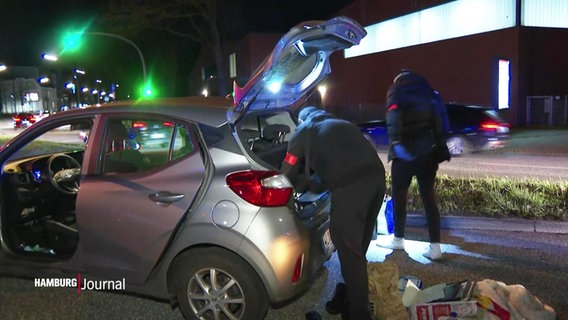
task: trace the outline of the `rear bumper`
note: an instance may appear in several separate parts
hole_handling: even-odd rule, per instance
[[[501,141],[490,141],[486,142],[482,147],[481,145],[481,150],[492,150],[504,148],[506,145],[506,141],[499,140]]]
[[[257,215],[254,222],[245,236],[245,241],[241,246],[241,253],[250,262],[261,278],[273,305],[282,304],[298,296],[307,290],[318,271],[322,268],[324,263],[329,260],[335,249],[333,246],[325,249],[323,245],[324,234],[329,231],[329,205],[309,219],[301,220],[287,208],[264,208]],[[274,228],[275,225],[283,228]]]
[[[509,136],[499,136],[489,137],[485,136],[485,137],[481,136],[478,145],[478,149],[482,151],[485,151],[499,149],[506,147],[509,140]]]

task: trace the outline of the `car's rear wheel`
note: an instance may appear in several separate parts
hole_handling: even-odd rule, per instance
[[[245,320],[252,319],[264,319],[268,309],[268,298],[264,287],[255,271],[242,259],[230,251],[218,248],[199,248],[187,252],[181,255],[175,263],[174,275],[175,291],[181,311],[186,319],[241,319]]]
[[[449,151],[452,156],[455,156],[464,155],[471,152],[472,151],[471,144],[467,139],[465,136],[453,136],[447,139],[447,144]]]

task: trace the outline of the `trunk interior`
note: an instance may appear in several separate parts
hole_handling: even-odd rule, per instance
[[[296,127],[296,123],[290,110],[286,109],[265,110],[249,112],[240,120],[236,128],[237,132],[243,144],[248,150],[250,155],[264,164],[267,168],[279,170],[287,151],[288,143]],[[308,192],[294,195],[298,215],[302,220],[310,219],[323,209],[330,203],[331,197],[329,191],[324,191],[320,193]]]

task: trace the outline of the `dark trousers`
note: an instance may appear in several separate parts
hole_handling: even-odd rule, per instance
[[[404,237],[407,212],[407,204],[408,190],[414,175],[417,180],[421,199],[425,210],[425,214],[429,232],[430,242],[441,242],[440,229],[440,215],[435,196],[435,180],[438,168],[438,163],[428,160],[405,161],[396,159],[392,161],[391,169],[392,185],[392,196],[394,216],[394,233],[396,237]]]
[[[364,320],[371,319],[371,312],[369,306],[368,279],[366,254],[372,237],[373,231],[385,192],[385,179],[384,172],[374,174],[370,173],[367,177],[362,178],[332,190],[331,217],[330,227],[331,237],[337,249],[342,274],[347,290],[347,295],[350,302],[350,319]]]

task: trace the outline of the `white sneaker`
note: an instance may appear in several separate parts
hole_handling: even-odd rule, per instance
[[[438,260],[442,258],[442,255],[439,243],[431,243],[429,246],[428,250],[426,250],[423,254],[423,256],[431,260]]]
[[[377,246],[390,249],[397,250],[404,250],[405,246],[404,245],[404,238],[400,237],[397,237],[393,236],[390,240],[382,242],[377,243]]]

